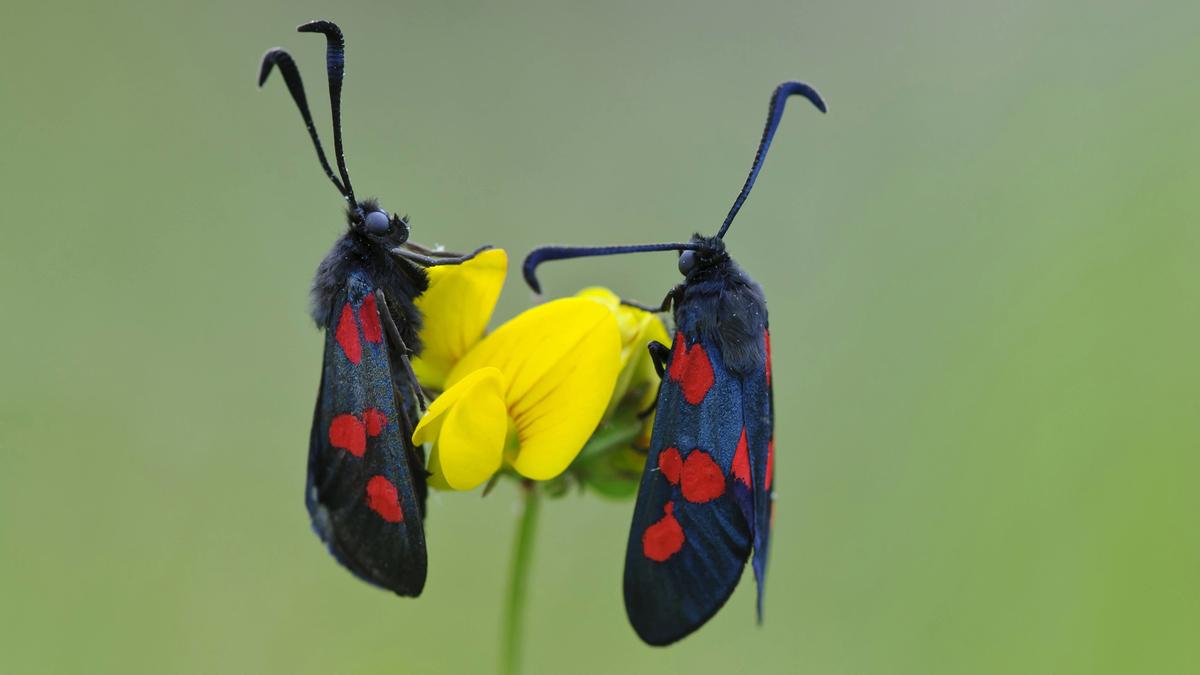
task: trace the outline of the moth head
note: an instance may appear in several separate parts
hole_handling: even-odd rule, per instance
[[[723,240],[716,237],[708,237],[698,234],[694,234],[690,242],[696,248],[681,251],[678,261],[678,269],[683,276],[688,277],[697,272],[716,266],[728,259]]]
[[[393,246],[402,244],[407,241],[409,234],[408,222],[394,213],[390,215],[375,200],[366,200],[349,210],[347,217],[351,228],[383,243]]]
[[[315,129],[298,69],[290,54],[279,48],[268,50],[261,61],[258,83],[260,88],[275,69],[280,71],[289,92],[305,123],[323,171],[348,206],[347,217],[351,230],[391,247],[405,243],[409,235],[407,220],[394,214],[389,216],[373,198],[359,201],[355,195],[346,163],[341,126],[341,95],[345,71],[344,52],[344,37],[339,27],[332,22],[320,20],[306,23],[298,27],[298,32],[323,34],[327,40],[326,65],[333,125],[334,155],[337,169],[336,176]]]

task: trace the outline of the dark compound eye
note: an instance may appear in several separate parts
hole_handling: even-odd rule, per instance
[[[680,273],[686,276],[694,269],[696,261],[695,251],[687,250],[680,255],[678,262],[678,266]]]
[[[371,234],[378,235],[386,234],[390,228],[390,220],[388,215],[382,211],[372,211],[365,216],[363,223],[363,227],[365,231]]]

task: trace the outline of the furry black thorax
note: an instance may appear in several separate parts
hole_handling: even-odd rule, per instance
[[[424,269],[391,253],[391,249],[401,245],[407,240],[407,228],[381,236],[370,235],[361,229],[361,213],[380,209],[374,200],[364,200],[360,205],[360,210],[350,209],[347,213],[349,228],[334,244],[317,269],[310,295],[312,317],[319,327],[328,327],[335,299],[342,293],[349,275],[356,269],[362,269],[378,288],[383,290],[395,323],[406,346],[414,353],[419,353],[421,347],[418,334],[422,324],[422,316],[413,301],[428,288],[428,277]]]
[[[677,326],[692,326],[700,338],[718,344],[727,367],[743,376],[764,370],[766,358],[763,335],[768,325],[766,302],[762,288],[726,253],[723,240],[697,234],[692,237],[692,243],[698,245],[696,266],[687,276],[675,306],[674,318]]]

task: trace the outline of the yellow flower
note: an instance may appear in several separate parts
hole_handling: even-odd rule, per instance
[[[424,316],[424,324],[420,332],[423,345],[422,353],[411,361],[414,371],[423,386],[436,391],[444,389],[447,375],[453,367],[481,338],[498,299],[506,275],[507,255],[503,249],[490,249],[461,264],[439,266],[428,268],[429,288],[414,303]]]
[[[647,410],[654,404],[657,397],[659,379],[646,345],[654,340],[670,346],[671,340],[659,315],[620,303],[619,297],[610,290],[600,287],[592,287],[580,291],[577,295],[597,302],[608,308],[616,318],[621,334],[622,345],[621,356],[621,370],[605,417],[609,417],[616,408],[629,395],[638,411]],[[647,420],[644,433],[646,437],[643,445],[648,444],[648,436],[653,420],[651,415]]]
[[[580,298],[564,298],[525,311],[470,348],[444,376],[445,391],[434,402],[413,432],[414,443],[434,443],[429,466],[432,486],[464,490],[479,486],[506,462],[520,475],[537,480],[550,480],[564,471],[592,435],[607,409],[621,366],[621,337],[614,314],[600,303]]]
[[[508,420],[503,397],[504,375],[495,367],[486,367],[475,371],[433,401],[414,431],[414,443],[433,442],[428,464],[430,485],[443,489],[469,489],[487,480],[501,467],[501,454],[493,450],[504,445],[508,430]]]

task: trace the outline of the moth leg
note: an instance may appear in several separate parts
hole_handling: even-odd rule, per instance
[[[425,398],[409,359],[413,352],[405,344],[394,321],[382,289],[376,289],[375,294],[380,308],[380,312],[386,331],[409,380],[409,388],[413,395],[421,411],[426,409]]]
[[[665,297],[660,306],[657,307],[645,305],[635,301],[623,299],[620,301],[622,305],[630,306],[651,313],[668,312],[672,309],[683,289],[683,283],[672,288]]]
[[[453,257],[461,255],[461,254],[428,247],[419,244],[410,240],[405,242],[403,246],[408,249],[427,256],[436,257]]]
[[[405,424],[401,439],[405,449],[410,472],[415,477],[422,477],[414,482],[420,514],[425,518],[428,487],[425,479],[430,475],[426,468],[426,459],[423,446],[418,447],[412,441],[411,434],[416,422],[411,418],[404,398],[399,390],[394,373],[392,379],[393,395],[396,401],[396,411]],[[409,389],[421,412],[426,409],[425,399],[410,362],[409,357],[412,353],[403,340],[394,322],[384,294],[381,289],[376,289],[375,294],[384,326],[393,349],[407,376]]]
[[[403,400],[393,380],[393,395],[397,401],[397,411],[405,426],[401,428],[408,430],[416,429],[414,421],[410,418],[407,406],[402,405]],[[406,450],[411,444],[411,436],[408,436],[404,443]]]
[[[657,341],[651,341],[647,347],[656,371],[660,379],[664,376],[666,369],[666,361],[670,354],[670,348],[663,344]]]
[[[409,240],[404,243],[403,247],[408,250],[427,256],[435,258],[454,258],[461,257],[465,254],[436,248],[431,248]]]
[[[637,301],[622,298],[620,300],[620,304],[638,309],[650,313],[656,313],[666,311],[662,308],[644,304]]]
[[[491,245],[481,247],[470,254],[445,256],[434,253],[430,255],[424,255],[415,251],[402,247],[390,249],[391,253],[424,267],[431,267],[443,265],[460,264],[470,260],[482,252],[491,249]]]
[[[651,341],[647,347],[656,371],[660,379],[658,386],[658,392],[655,397],[655,402],[650,405],[646,410],[640,411],[637,415],[639,419],[643,419],[647,417],[655,410],[659,396],[661,395],[662,379],[666,370],[666,361],[670,354],[670,348],[663,344],[657,341]]]

